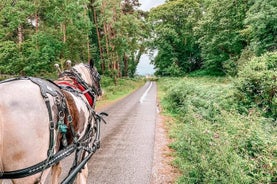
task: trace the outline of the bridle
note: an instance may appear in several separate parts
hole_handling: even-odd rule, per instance
[[[85,64],[83,65],[89,70],[91,79],[97,86],[90,85],[83,79],[81,75],[75,68],[71,68],[70,70],[67,70],[60,74],[60,77],[68,77],[73,80],[73,85],[67,82],[63,81],[57,81],[57,84],[61,86],[63,89],[68,90],[72,92],[81,92],[86,98],[92,108],[96,107],[95,106],[95,102],[97,98],[98,95],[99,97],[102,93],[100,85],[100,81],[101,79],[100,75],[96,70],[91,68],[89,65]]]

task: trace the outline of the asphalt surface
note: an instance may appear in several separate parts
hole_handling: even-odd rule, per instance
[[[151,179],[154,146],[155,130],[155,125],[157,113],[157,108],[156,95],[157,91],[155,82],[147,82],[144,86],[125,98],[119,101],[115,104],[103,110],[109,114],[110,117],[106,118],[108,125],[103,124],[101,128],[101,147],[91,159],[88,164],[89,170],[88,184],[149,184]]]

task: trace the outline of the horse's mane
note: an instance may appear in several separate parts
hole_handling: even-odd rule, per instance
[[[75,69],[75,70],[82,74],[85,80],[88,80],[86,81],[88,84],[91,78],[91,76],[90,71],[89,71],[87,66],[85,65],[87,64],[81,63],[78,64],[72,67]]]

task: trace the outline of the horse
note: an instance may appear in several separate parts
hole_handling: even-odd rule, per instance
[[[9,178],[13,184],[26,184],[45,183],[48,175],[51,171],[51,184],[58,184],[62,168],[60,162],[55,162],[61,155],[65,155],[68,151],[55,156],[55,155],[71,145],[81,145],[78,141],[83,140],[83,142],[90,140],[86,146],[87,150],[91,144],[92,137],[95,132],[95,117],[98,117],[94,111],[96,99],[101,96],[102,92],[100,84],[100,76],[91,60],[90,63],[86,64],[81,63],[74,66],[60,74],[57,80],[53,82],[45,79],[30,77],[19,77],[0,82],[0,184],[1,184],[5,175],[15,171],[15,175]],[[74,179],[76,183],[85,184],[88,173],[87,163],[82,168]],[[75,157],[75,167],[78,161],[76,158],[81,158],[80,162],[89,153],[83,150],[83,152],[79,152],[80,157]],[[75,151],[77,146],[75,146],[71,151]],[[28,167],[27,172],[23,169]],[[17,173],[24,173],[27,175],[21,174]]]

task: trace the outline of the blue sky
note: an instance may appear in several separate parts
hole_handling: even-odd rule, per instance
[[[139,63],[137,67],[136,73],[139,75],[150,75],[154,74],[155,70],[154,69],[154,65],[150,64],[150,58],[147,54],[143,54],[140,59]],[[164,3],[164,0],[140,0],[139,1],[141,4],[142,5],[138,8],[143,10],[145,11],[149,11],[152,8]]]

